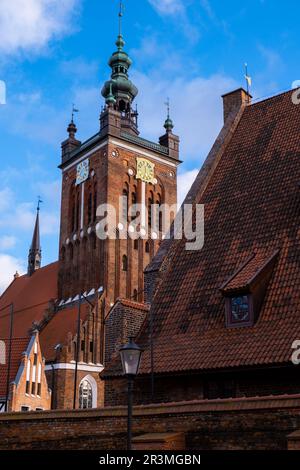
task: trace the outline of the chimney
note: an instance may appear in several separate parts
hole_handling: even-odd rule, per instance
[[[222,95],[223,100],[224,122],[225,123],[230,114],[234,113],[237,114],[242,106],[246,106],[252,103],[251,102],[252,96],[246,91],[242,88],[233,91],[226,94]]]

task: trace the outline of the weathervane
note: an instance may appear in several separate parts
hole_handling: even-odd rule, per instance
[[[169,120],[170,116],[170,98],[168,97],[166,102],[165,103],[165,104],[167,108],[167,117]]]
[[[38,200],[37,211],[40,211],[40,204],[44,202],[42,201],[40,196],[37,196]]]
[[[72,104],[72,117],[71,122],[74,123],[74,114],[79,112],[79,110],[75,108],[75,106],[76,105]]]

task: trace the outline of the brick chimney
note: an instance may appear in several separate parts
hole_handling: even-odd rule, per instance
[[[224,119],[224,123],[225,123],[230,114],[233,113],[237,114],[241,107],[251,104],[252,96],[246,91],[242,88],[233,91],[226,94],[222,95],[223,101]]]

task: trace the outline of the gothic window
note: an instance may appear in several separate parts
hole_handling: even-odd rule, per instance
[[[97,187],[95,184],[94,189],[93,206],[93,219],[94,223],[96,221],[97,207]]]
[[[74,232],[75,230],[75,224],[76,214],[76,210],[75,197],[73,201],[72,199],[72,205],[71,222],[71,231]]]
[[[129,188],[127,182],[126,185],[124,189],[123,189],[122,212],[123,221],[126,222],[127,222],[128,218],[128,202]]]
[[[134,249],[137,250],[138,250],[138,241],[136,238],[134,241]]]
[[[128,260],[126,255],[124,255],[122,259],[122,270],[126,272],[128,269]]]
[[[133,294],[133,300],[136,301],[138,300],[138,293],[137,289],[134,289]]]
[[[89,225],[92,221],[92,194],[90,191],[88,198],[88,223]]]
[[[93,392],[92,387],[89,381],[85,379],[81,382],[79,389],[79,408],[81,409],[85,409],[92,408],[93,406]]]
[[[150,253],[150,245],[148,241],[147,241],[145,245],[145,251],[146,253]]]

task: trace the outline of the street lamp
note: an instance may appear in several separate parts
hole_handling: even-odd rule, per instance
[[[120,353],[124,375],[127,376],[128,382],[128,410],[127,433],[127,450],[131,452],[132,444],[132,400],[133,382],[136,375],[137,375],[143,350],[134,342],[133,337],[130,337],[128,343],[120,349]]]

